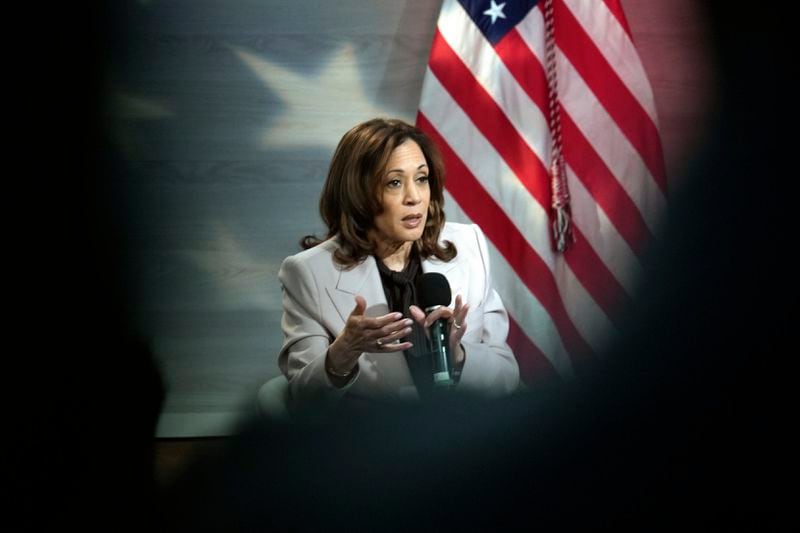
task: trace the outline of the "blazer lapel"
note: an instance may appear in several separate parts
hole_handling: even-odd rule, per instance
[[[374,257],[369,256],[361,263],[349,270],[341,270],[335,287],[327,287],[326,290],[342,320],[343,325],[355,307],[355,295],[361,295],[366,299],[367,309],[365,313],[369,316],[380,316],[389,312],[387,301],[381,284],[380,277]]]
[[[354,307],[356,294],[364,297],[367,303],[367,309],[365,313],[369,316],[380,316],[389,312],[388,306],[374,257],[370,256],[361,263],[349,270],[340,270],[336,285],[326,287],[327,292],[341,318],[343,327]],[[463,294],[465,280],[458,261],[444,262],[433,257],[422,261],[421,265],[423,273],[434,272],[442,273],[447,278],[450,285],[452,297],[451,305],[454,305],[454,298],[456,294]]]

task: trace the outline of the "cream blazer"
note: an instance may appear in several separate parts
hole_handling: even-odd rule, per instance
[[[284,342],[278,357],[279,368],[288,379],[292,409],[330,407],[346,396],[393,401],[420,401],[403,353],[380,354],[365,352],[359,357],[357,373],[345,387],[339,389],[332,384],[324,367],[328,345],[339,335],[355,305],[355,295],[362,295],[367,303],[366,315],[379,316],[390,313],[375,260],[371,256],[349,270],[342,270],[333,262],[333,253],[337,247],[336,239],[331,239],[315,247],[286,258],[280,268],[279,277],[283,290],[283,308],[282,327]],[[446,223],[440,239],[452,241],[457,247],[457,256],[448,263],[433,258],[422,261],[422,272],[440,272],[449,280],[453,301],[458,294],[471,306],[467,318],[467,329],[462,340],[466,355],[461,377],[456,389],[489,397],[503,396],[515,391],[519,382],[519,372],[516,360],[506,341],[508,330],[508,315],[492,284],[485,236],[477,225]]]

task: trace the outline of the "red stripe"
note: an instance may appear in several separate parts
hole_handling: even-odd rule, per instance
[[[589,143],[572,119],[562,108],[561,113],[561,120],[564,143],[564,155],[567,162],[625,241],[639,258],[643,260],[645,246],[653,236],[638,208],[594,149]]]
[[[562,107],[561,110],[565,156],[579,178],[618,231],[637,255],[641,254],[643,246],[651,235],[644,219],[635,204]],[[495,49],[499,56],[521,87],[547,116],[547,84],[545,72],[535,55],[529,49],[520,35],[516,30],[511,30]]]
[[[553,274],[544,262],[529,245],[505,213],[485,191],[479,182],[424,115],[420,111],[417,116],[418,127],[427,133],[437,144],[441,150],[447,171],[447,189],[470,218],[479,225],[498,250],[506,259],[519,278],[537,298],[551,317],[567,350],[575,362],[583,361],[593,356],[593,351],[577,330],[568,315],[560,296]]]
[[[437,29],[433,41],[429,62],[429,67],[451,95],[465,111],[473,110],[478,111],[469,115],[471,119],[515,173],[518,178],[538,201],[547,208],[550,204],[549,178],[545,169],[538,157],[530,150],[513,125],[493,98],[479,83]]]
[[[621,80],[569,9],[564,4],[562,0],[554,1],[554,16],[557,44],[618,126],[640,155],[660,189],[666,195],[667,187],[660,137],[656,126],[633,94]]]
[[[513,352],[518,363],[521,377],[524,383],[530,386],[542,381],[548,380],[559,377],[555,369],[547,358],[522,330],[514,319],[509,314],[509,332],[507,341]]]
[[[631,299],[624,288],[603,262],[576,225],[573,225],[576,242],[563,253],[566,261],[574,275],[589,292],[594,300],[613,323],[618,327],[622,327],[621,312],[632,303]]]
[[[531,52],[521,35],[516,29],[512,29],[495,47],[495,51],[517,81],[546,117],[549,117],[548,88],[546,73],[538,58]]]
[[[615,17],[618,21],[633,43],[632,34],[626,17],[622,8],[618,0],[604,0],[605,4]]]
[[[550,199],[549,178],[541,162],[528,146],[488,92],[478,83],[468,68],[455,53],[437,30],[434,39],[430,57],[429,67],[459,106],[467,112],[473,110],[469,117],[505,161],[520,181],[546,211],[550,212]],[[577,241],[565,255],[565,259],[582,284],[611,319],[615,321],[620,297],[625,298],[624,290],[599,257],[591,248],[577,227],[573,225]]]

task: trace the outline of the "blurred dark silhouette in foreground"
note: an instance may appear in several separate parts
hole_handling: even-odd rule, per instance
[[[126,167],[107,135],[106,102],[111,65],[124,65],[125,56],[117,47],[126,42],[122,25],[115,26],[110,4],[34,5],[37,12],[16,20],[32,20],[39,35],[19,71],[13,70],[26,99],[24,103],[12,102],[10,111],[24,115],[14,134],[13,160],[21,164],[10,181],[27,189],[21,194],[7,194],[7,204],[20,209],[9,237],[20,241],[5,241],[18,271],[7,279],[15,322],[9,330],[7,356],[22,363],[22,372],[5,372],[6,389],[16,391],[8,406],[14,414],[22,411],[21,422],[8,436],[16,452],[7,457],[13,472],[11,513],[19,518],[7,519],[13,530],[143,531],[152,528],[155,518],[154,431],[164,397],[163,385],[147,342],[136,332],[131,311],[134,292],[126,275],[130,259],[127,222],[133,219],[124,192]]]
[[[426,410],[398,410],[377,418],[332,420],[325,424],[284,425],[248,424],[222,460],[197,465],[166,500],[164,523],[175,529],[304,531],[349,529],[405,531],[410,529],[495,530],[522,523],[532,527],[569,528],[629,527],[643,530],[706,529],[768,529],[785,519],[788,497],[777,485],[790,467],[787,441],[779,434],[788,422],[783,411],[788,404],[783,365],[789,345],[789,287],[793,282],[785,237],[790,199],[784,184],[796,174],[781,144],[784,99],[772,95],[784,90],[781,78],[785,63],[773,38],[782,35],[779,10],[771,7],[745,11],[717,1],[708,5],[720,73],[719,108],[708,144],[689,168],[685,189],[673,194],[670,221],[646,263],[647,279],[617,343],[585,379],[575,383],[542,383],[528,394],[489,405],[459,401]]]
[[[47,401],[22,441],[35,441],[36,468],[24,486],[37,495],[23,511],[65,525],[101,526],[104,514],[111,513],[107,530],[152,524],[167,530],[233,531],[404,530],[500,530],[516,524],[549,529],[618,527],[641,530],[710,529],[772,530],[787,520],[789,497],[784,480],[793,480],[795,446],[782,432],[794,418],[787,418],[790,373],[784,362],[794,354],[789,313],[793,305],[792,241],[786,237],[792,197],[786,186],[796,174],[784,134],[789,83],[784,77],[789,47],[775,41],[788,34],[781,9],[771,5],[744,10],[719,1],[708,4],[720,69],[719,111],[711,140],[688,171],[687,188],[671,197],[672,215],[647,264],[648,279],[617,343],[587,378],[575,383],[544,383],[523,396],[489,404],[466,402],[443,403],[434,409],[387,411],[382,417],[290,425],[246,424],[221,458],[195,464],[160,501],[156,516],[152,488],[152,432],[163,393],[147,350],[128,337],[124,295],[104,292],[119,285],[111,270],[119,265],[117,234],[100,231],[109,212],[82,210],[96,201],[96,191],[74,192],[74,183],[60,183],[53,198],[52,213],[71,215],[58,226],[68,238],[47,248],[53,263],[38,263],[42,277],[55,276],[58,308],[49,338],[41,339],[54,364],[46,369],[60,385],[40,393]],[[98,379],[79,371],[104,369]],[[98,241],[81,242],[81,235],[96,235]]]

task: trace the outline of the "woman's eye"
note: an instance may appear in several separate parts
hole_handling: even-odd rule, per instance
[[[421,183],[427,183],[429,180],[429,176],[427,175],[424,175],[417,177],[417,181]]]
[[[396,188],[400,186],[401,184],[400,180],[396,179],[393,179],[387,182],[387,187],[392,188]]]

